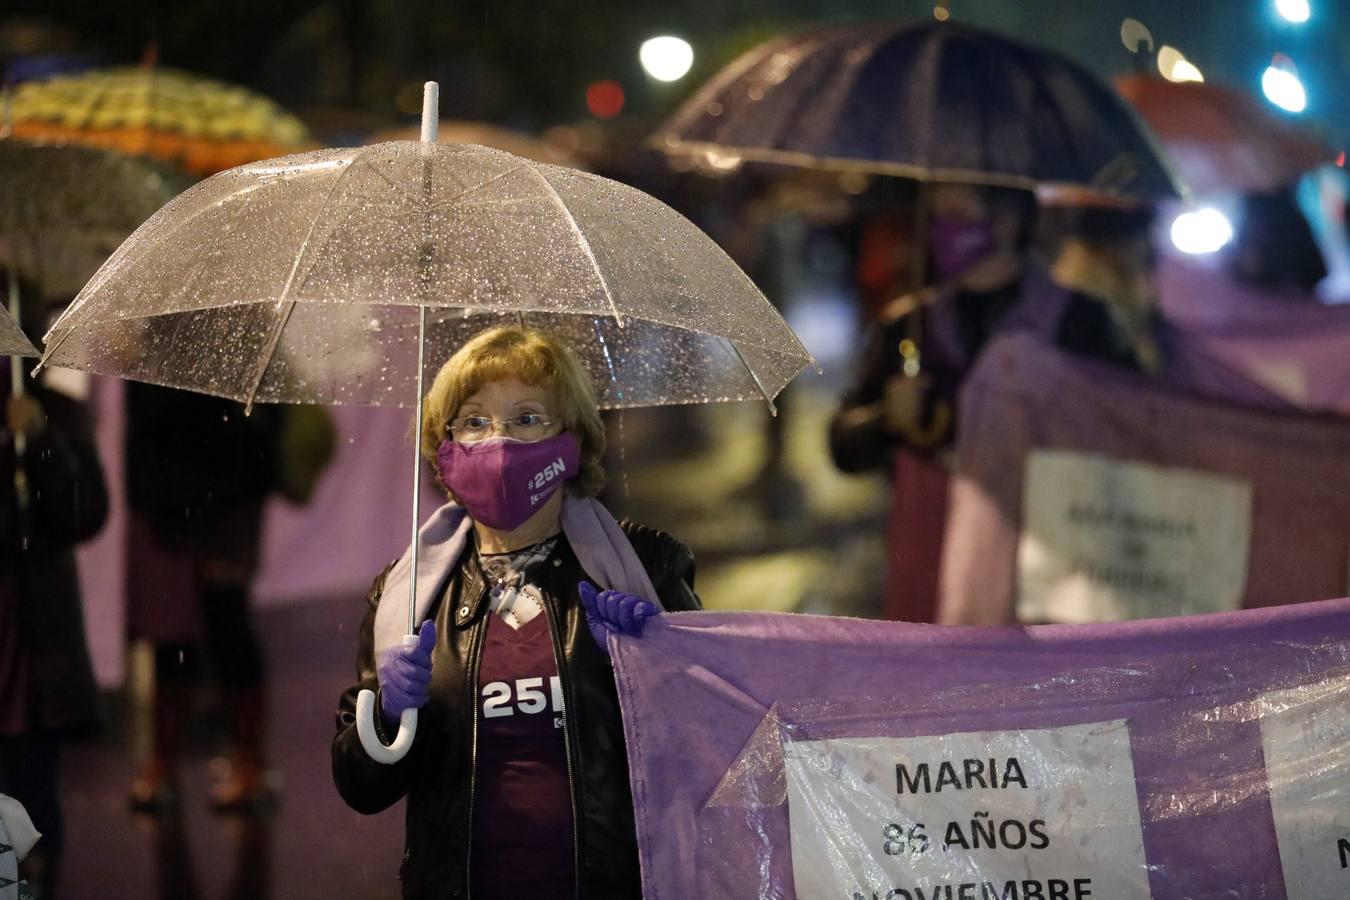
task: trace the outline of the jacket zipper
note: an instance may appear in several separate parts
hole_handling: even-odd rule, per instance
[[[573,823],[574,878],[574,897],[579,900],[581,896],[582,864],[580,852],[580,827],[577,791],[573,764],[571,732],[573,725],[573,701],[570,682],[565,672],[559,612],[552,597],[545,595],[546,613],[549,617],[555,662],[564,696],[563,724],[564,747],[567,764],[569,791]]]

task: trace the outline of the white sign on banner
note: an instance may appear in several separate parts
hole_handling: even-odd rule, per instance
[[[1260,720],[1268,786],[1288,900],[1320,900],[1350,896],[1350,680],[1344,677],[1262,696],[1260,704]]]
[[[976,732],[909,738],[849,738],[792,742],[784,744],[794,881],[797,897],[872,900],[1096,900],[1150,897],[1128,730],[1124,719],[1039,730]]]
[[[1249,482],[1204,472],[1123,461],[1077,452],[1040,450],[1029,456],[1024,484],[1024,518],[1018,554],[1017,618],[1024,622],[1085,623],[1196,614],[1238,609],[1245,591],[1251,530],[1252,490]]]

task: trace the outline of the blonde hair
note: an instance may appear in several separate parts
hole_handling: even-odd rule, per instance
[[[582,497],[596,496],[606,480],[601,461],[605,447],[605,432],[589,376],[572,351],[559,341],[542,331],[506,326],[483,331],[454,353],[439,370],[423,402],[423,425],[420,437],[421,454],[435,465],[440,444],[448,437],[448,425],[464,401],[489,383],[511,379],[547,389],[553,396],[555,413],[562,421],[564,430],[576,437],[580,448],[580,468],[578,476],[567,483],[568,492]]]

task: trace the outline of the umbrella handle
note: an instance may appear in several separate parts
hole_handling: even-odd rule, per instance
[[[356,706],[356,724],[360,742],[369,757],[376,762],[391,765],[401,760],[411,748],[416,734],[418,715],[417,708],[405,709],[401,714],[398,733],[391,744],[385,745],[377,734],[375,725],[376,705],[376,693],[364,688],[358,694]]]
[[[368,756],[376,762],[391,766],[401,760],[411,748],[416,735],[418,719],[418,708],[408,708],[401,712],[398,732],[391,744],[385,745],[376,731],[375,717],[378,713],[376,709],[376,692],[364,688],[358,693],[356,705],[356,724],[359,739]],[[403,636],[403,647],[417,647],[418,637],[415,633]]]

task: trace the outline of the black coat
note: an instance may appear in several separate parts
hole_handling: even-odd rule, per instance
[[[278,446],[283,412],[278,405],[260,405],[246,415],[243,405],[233,400],[131,381],[126,386],[127,406],[126,468],[128,505],[147,520],[159,540],[169,548],[191,547],[210,552],[220,543],[257,542],[261,503],[279,482]],[[245,535],[221,534],[240,528],[236,514],[240,510],[256,510],[251,522],[243,525]]]
[[[104,524],[109,508],[103,472],[97,456],[91,420],[83,404],[37,383],[26,388],[42,407],[48,421],[43,432],[28,441],[24,461],[30,499],[27,517],[20,516],[15,488],[13,440],[5,440],[0,477],[0,574],[10,582],[17,605],[20,653],[26,658],[30,673],[32,723],[35,728],[71,732],[86,731],[98,723],[98,693],[87,648],[74,546],[94,536]]]
[[[378,813],[407,796],[405,856],[401,870],[404,897],[413,900],[448,900],[468,897],[473,750],[477,711],[478,671],[488,609],[488,588],[473,553],[467,551],[428,615],[435,620],[440,637],[433,653],[430,699],[420,712],[417,735],[409,754],[393,766],[372,762],[360,745],[354,715],[357,692],[378,687],[373,649],[374,618],[388,568],[378,577],[370,593],[357,656],[358,681],[341,696],[332,751],[333,777],[344,800],[359,813]],[[544,570],[550,575],[541,588],[558,658],[567,714],[564,719],[572,785],[579,898],[640,897],[639,864],[622,724],[613,674],[608,658],[593,640],[577,595],[577,583],[587,576],[565,538],[558,542]],[[666,534],[625,522],[622,526],[667,611],[697,610],[701,605],[693,590],[694,561],[688,549]]]

